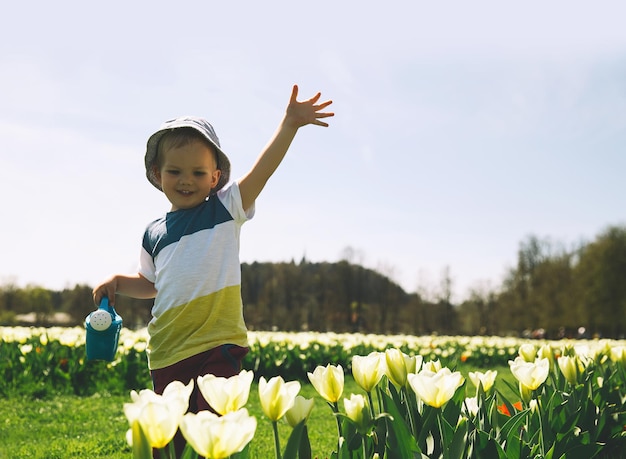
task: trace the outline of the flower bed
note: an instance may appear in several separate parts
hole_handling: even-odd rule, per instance
[[[297,395],[302,383],[309,381],[329,405],[329,414],[337,418],[337,457],[352,458],[387,457],[392,450],[395,457],[548,457],[623,457],[626,446],[626,341],[609,340],[577,341],[532,341],[510,338],[484,337],[425,337],[322,333],[286,333],[250,332],[251,351],[245,363],[244,382],[233,385],[244,391],[254,377],[259,380],[259,398],[270,423],[285,417],[295,429],[284,449],[276,442],[276,457],[305,457],[308,438],[306,424],[311,403]],[[47,328],[0,327],[0,396],[19,394],[39,396],[61,393],[88,394],[105,391],[121,393],[136,389],[126,412],[131,427],[130,434],[137,456],[149,454],[150,446],[169,446],[168,434],[178,427],[189,436],[189,458],[198,450],[210,457],[247,457],[247,443],[253,440],[257,420],[244,411],[246,406],[216,400],[212,403],[232,407],[219,418],[204,414],[197,416],[185,415],[188,386],[172,388],[165,403],[151,391],[145,353],[147,332],[122,329],[117,357],[113,362],[90,362],[85,359],[85,333],[83,328]],[[508,364],[517,384],[509,388],[517,396],[509,400],[501,394],[504,382],[491,368]],[[468,373],[477,391],[469,395],[465,379],[455,368],[463,363],[487,370]],[[362,389],[362,394],[343,394],[343,374],[351,374]],[[141,416],[142,411],[148,403],[151,409],[177,409],[171,416]],[[167,434],[162,434],[161,425],[154,425],[155,419],[168,419]],[[218,444],[210,439],[226,438],[234,427],[232,440]],[[222,378],[208,379],[197,384],[223,384]],[[215,436],[214,429],[220,429],[225,435]],[[240,394],[232,394],[240,400],[248,399]],[[160,431],[157,441],[149,436]]]

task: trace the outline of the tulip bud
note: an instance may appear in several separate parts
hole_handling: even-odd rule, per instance
[[[554,367],[555,355],[552,348],[549,344],[544,344],[538,350],[536,358],[543,359],[543,358],[548,359],[549,363],[549,367],[552,368]]]
[[[307,373],[309,379],[316,390],[324,399],[331,403],[336,403],[340,398],[343,392],[344,384],[344,373],[341,365],[334,366],[329,364],[325,367],[321,366],[316,367],[313,373]]]
[[[407,375],[416,372],[418,358],[415,356],[410,356],[395,348],[385,350],[386,374],[391,381],[395,386],[400,388],[407,385]],[[421,364],[422,356],[418,356]]]
[[[152,448],[163,448],[171,441],[178,428],[183,416],[188,408],[189,397],[193,389],[193,380],[186,385],[179,381],[173,381],[164,390],[162,395],[157,394],[151,390],[146,389],[139,392],[131,391],[132,403],[125,403],[123,409],[132,429],[140,428]]]
[[[242,370],[239,374],[229,378],[219,377],[209,374],[197,378],[198,388],[210,406],[218,413],[223,415],[229,412],[237,411],[245,406],[248,400],[250,388],[253,378],[253,371]]]
[[[373,352],[366,356],[361,356],[357,355],[352,358],[352,371],[355,382],[368,393],[372,391],[374,387],[378,384],[384,374],[386,369],[385,354],[378,352]]]
[[[527,362],[521,357],[516,357],[515,361],[509,361],[509,365],[512,373],[518,381],[531,390],[535,390],[544,383],[548,376],[550,369],[549,359],[544,358],[535,360],[534,362]]]
[[[519,348],[519,356],[523,358],[527,362],[534,362],[537,356],[537,350],[534,344],[528,343],[523,343]]]
[[[562,373],[565,378],[571,385],[575,385],[578,380],[578,358],[562,355],[558,360],[558,365]]]
[[[422,370],[427,370],[436,373],[442,369],[441,361],[437,360],[431,360],[427,362],[424,362],[422,366]]]
[[[306,422],[313,408],[314,403],[314,399],[307,399],[300,395],[296,395],[293,406],[285,413],[285,419],[290,426],[294,428],[303,421]]]
[[[298,381],[285,382],[281,376],[275,376],[268,381],[263,377],[260,378],[258,387],[261,406],[264,413],[271,421],[276,421],[283,417],[288,410],[293,406],[296,397],[301,387]]]
[[[257,423],[255,418],[248,413],[247,409],[243,408],[237,411],[230,412],[223,416],[218,416],[208,411],[201,411],[197,414],[191,413],[185,414],[181,423],[181,430],[185,438],[195,451],[205,457],[216,458],[223,458],[230,457],[236,453],[242,451],[254,436]]]
[[[497,371],[492,370],[488,370],[484,373],[480,372],[469,372],[468,375],[471,381],[474,385],[478,392],[479,385],[482,384],[483,389],[486,393],[493,387],[497,375]]]
[[[408,380],[411,387],[419,398],[426,404],[436,408],[440,408],[452,398],[459,387],[463,385],[464,379],[460,372],[452,372],[447,368],[442,368],[439,372],[435,373],[428,370],[422,370],[420,373],[408,375]]]
[[[623,346],[616,346],[611,348],[610,351],[610,358],[613,362],[617,363],[621,363],[622,365],[626,365],[626,346],[621,345]]]
[[[352,394],[349,399],[344,399],[344,407],[347,415],[356,425],[359,432],[364,434],[368,433],[371,419],[370,410],[366,398],[360,394]]]
[[[478,412],[479,408],[477,397],[467,397],[465,400],[463,408],[467,415],[469,415],[476,416]]]

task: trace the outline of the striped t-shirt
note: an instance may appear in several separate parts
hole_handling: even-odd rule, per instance
[[[144,235],[138,273],[155,284],[157,292],[148,329],[150,337],[147,351],[150,369],[163,368],[223,344],[247,345],[247,334],[243,316],[241,293],[241,270],[239,258],[240,229],[242,224],[254,215],[254,207],[244,212],[238,184],[232,183],[197,207],[170,212],[148,225]]]

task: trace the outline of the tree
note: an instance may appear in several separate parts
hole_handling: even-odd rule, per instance
[[[62,293],[63,302],[62,303],[62,309],[70,315],[75,325],[81,325],[86,316],[95,309],[92,294],[92,288],[85,285],[77,285],[72,289],[65,289]]]
[[[579,262],[575,269],[575,278],[580,287],[580,291],[578,308],[584,321],[582,325],[588,326],[591,332],[611,337],[622,337],[626,331],[626,227],[611,227],[599,235],[595,242],[588,244],[581,250]]]
[[[36,323],[45,324],[49,321],[49,316],[54,312],[53,295],[51,291],[42,287],[34,286],[28,286],[23,291],[23,295],[24,303],[30,305],[30,311],[36,313]]]

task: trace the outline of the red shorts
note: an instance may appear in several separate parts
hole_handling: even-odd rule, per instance
[[[162,394],[166,386],[173,381],[178,380],[185,384],[192,380],[194,388],[190,397],[188,411],[195,413],[204,410],[212,410],[198,389],[197,382],[198,376],[203,376],[207,374],[212,374],[219,377],[229,377],[239,374],[242,368],[242,360],[250,349],[231,344],[226,344],[188,358],[162,369],[151,370],[151,374],[155,393]],[[174,438],[176,457],[180,457],[185,445],[184,438],[179,429]],[[160,458],[159,451],[153,450],[153,458]]]
[[[250,349],[231,344],[226,344],[188,358],[164,368],[151,371],[154,389],[157,394],[162,394],[166,386],[173,381],[178,380],[187,385],[193,379],[194,387],[189,403],[189,412],[197,413],[199,411],[211,409],[197,387],[197,377],[212,374],[219,377],[229,377],[239,374],[242,368],[242,360]]]

